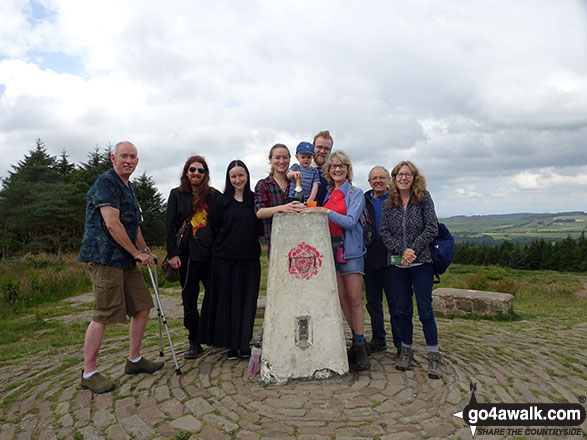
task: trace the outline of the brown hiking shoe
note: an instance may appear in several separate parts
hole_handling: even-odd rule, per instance
[[[127,359],[125,367],[125,374],[130,374],[147,373],[151,374],[156,371],[162,368],[164,364],[163,362],[149,361],[143,356],[138,362],[134,363]]]
[[[98,372],[92,375],[90,378],[86,379],[83,376],[83,369],[82,372],[81,387],[84,389],[89,389],[94,393],[99,394],[109,392],[115,388],[115,384],[107,378],[99,373]]]

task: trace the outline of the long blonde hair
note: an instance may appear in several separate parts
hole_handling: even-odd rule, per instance
[[[395,205],[401,206],[402,203],[396,179],[400,169],[404,166],[408,166],[413,174],[413,178],[411,187],[412,191],[412,195],[410,201],[411,204],[416,204],[422,202],[426,193],[426,180],[417,167],[410,161],[400,161],[393,169],[391,173],[391,184],[389,189],[388,200],[389,206],[392,207]]]

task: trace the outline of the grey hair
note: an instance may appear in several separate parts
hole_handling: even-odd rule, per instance
[[[120,145],[125,144],[129,144],[133,146],[136,150],[136,146],[129,141],[120,141],[115,145],[113,149],[112,154],[115,155],[118,153],[118,149]]]
[[[385,174],[388,179],[390,178],[390,173],[385,167],[381,166],[375,166],[369,171],[368,176],[369,176],[368,179],[370,180],[371,173],[376,169],[381,169],[383,170]]]

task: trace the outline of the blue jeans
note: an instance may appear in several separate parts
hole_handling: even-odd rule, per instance
[[[413,322],[412,324],[413,310],[412,295],[415,294],[416,298],[419,319],[422,324],[427,346],[438,345],[438,335],[432,305],[432,292],[434,271],[431,263],[426,263],[421,265],[408,268],[399,268],[392,265],[392,283],[397,293],[400,324],[400,334],[402,343],[408,345],[412,345],[413,339]]]
[[[367,303],[366,307],[371,319],[372,339],[384,344],[386,341],[386,336],[384,314],[382,304],[383,291],[385,292],[390,318],[391,328],[394,346],[398,348],[401,346],[399,315],[397,305],[397,295],[392,283],[392,267],[390,266],[384,268],[376,269],[365,268],[365,290]]]

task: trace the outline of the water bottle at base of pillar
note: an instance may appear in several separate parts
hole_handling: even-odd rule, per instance
[[[261,347],[259,343],[256,343],[252,349],[248,367],[248,376],[254,377],[258,375],[260,367]]]

